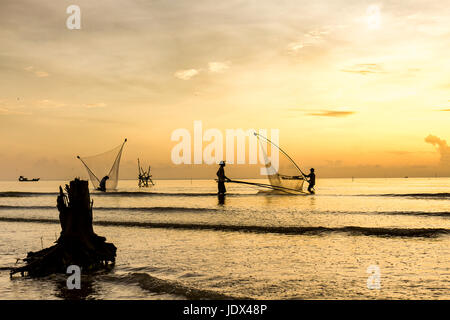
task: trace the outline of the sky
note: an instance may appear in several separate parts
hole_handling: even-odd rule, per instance
[[[175,165],[171,159],[171,151],[178,142],[170,140],[174,131],[183,127],[193,133],[194,120],[202,121],[203,129],[213,128],[225,133],[226,129],[280,129],[279,144],[304,170],[315,166],[318,177],[352,177],[450,176],[450,58],[450,5],[447,1],[283,0],[274,1],[260,0],[199,0],[63,1],[1,0],[0,8],[0,179],[16,179],[20,175],[45,179],[69,179],[75,176],[88,177],[76,155],[94,155],[114,148],[127,138],[120,169],[122,178],[136,178],[138,156],[145,165],[151,164],[154,178],[215,178],[216,165]],[[81,29],[67,29],[67,7],[76,4],[81,9]],[[228,167],[228,176],[251,177],[257,172],[254,165],[234,165]]]

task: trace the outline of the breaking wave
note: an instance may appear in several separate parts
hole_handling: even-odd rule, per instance
[[[352,235],[378,236],[385,237],[436,237],[442,235],[450,235],[450,229],[438,228],[393,228],[371,227],[348,226],[340,227],[331,227],[311,226],[309,227],[281,226],[234,225],[218,224],[207,224],[175,223],[146,222],[130,221],[96,221],[93,225],[104,226],[138,227],[143,228],[163,228],[174,229],[197,230],[206,230],[230,232],[274,233],[278,234],[295,235],[316,235],[332,233],[344,233]],[[9,222],[59,223],[57,219],[34,218],[0,217],[0,221]]]
[[[185,297],[185,298],[195,300],[203,299],[218,300],[247,299],[249,298],[236,297],[227,295],[214,291],[189,287],[179,282],[171,280],[166,280],[154,277],[146,273],[130,273],[122,276],[106,276],[102,277],[102,280],[128,284],[138,284],[143,289],[153,293],[168,294]]]

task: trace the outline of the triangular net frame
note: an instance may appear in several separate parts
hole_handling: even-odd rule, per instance
[[[265,173],[273,189],[290,193],[306,193],[303,188],[306,178],[304,174],[295,162],[283,150],[270,140],[263,136],[255,132],[255,136],[258,138],[259,146],[265,162]],[[278,163],[278,171],[272,164],[271,158],[274,154],[278,154],[280,155]],[[268,144],[271,144],[271,157],[267,156]]]
[[[108,176],[109,178],[106,182],[106,190],[113,190],[117,188],[119,177],[119,172],[120,162],[124,146],[127,141],[126,138],[122,144],[110,150],[103,153],[91,156],[82,157],[78,156],[77,158],[82,162],[86,169],[88,173],[90,180],[93,185],[95,189],[98,189],[101,181],[103,177]]]

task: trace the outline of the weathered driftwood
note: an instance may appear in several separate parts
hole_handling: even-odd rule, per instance
[[[11,276],[17,273],[34,277],[44,276],[55,273],[66,273],[67,267],[71,265],[77,265],[82,268],[82,273],[86,273],[102,269],[108,269],[114,265],[116,254],[116,247],[111,243],[107,243],[105,237],[98,236],[93,229],[92,220],[92,212],[93,202],[91,202],[88,186],[88,181],[84,181],[76,179],[70,182],[70,186],[66,184],[67,197],[60,186],[60,193],[57,198],[57,207],[59,211],[59,218],[62,230],[59,238],[54,246],[35,252],[29,252],[24,260],[26,264],[21,267],[15,268],[11,270]]]

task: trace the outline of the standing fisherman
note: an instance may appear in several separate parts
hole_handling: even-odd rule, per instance
[[[221,161],[220,164],[220,166],[216,174],[217,174],[218,180],[218,194],[220,195],[224,195],[226,192],[225,183],[226,181],[230,181],[230,179],[225,176],[224,168],[225,166],[225,161]]]

